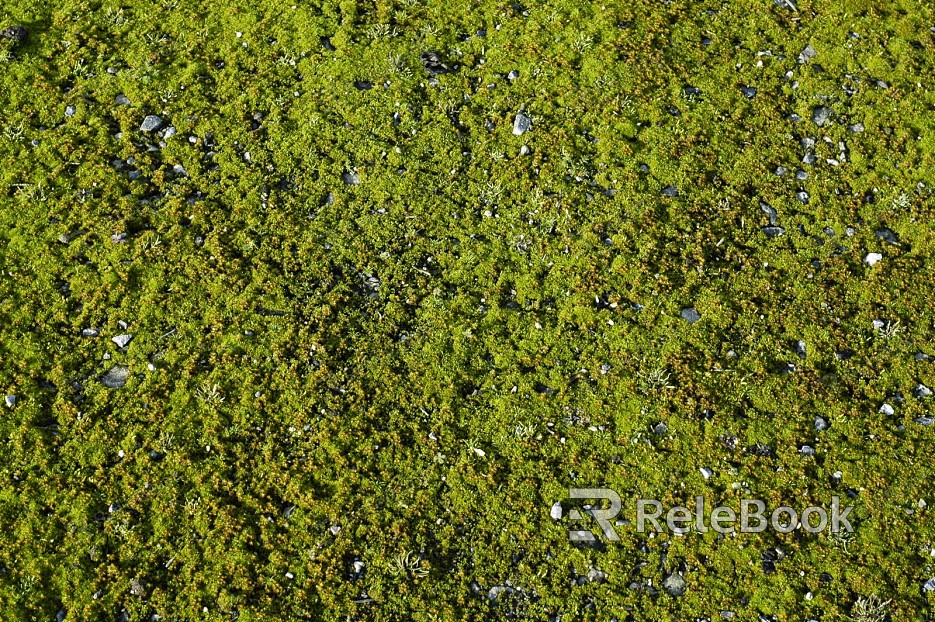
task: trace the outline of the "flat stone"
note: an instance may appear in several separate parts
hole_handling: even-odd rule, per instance
[[[817,55],[817,51],[809,43],[803,50],[798,57],[798,63],[802,64],[806,63]]]
[[[550,517],[554,520],[561,520],[563,513],[563,509],[560,502],[555,502],[552,506],[550,512]]]
[[[702,318],[701,317],[700,313],[692,307],[686,307],[681,310],[680,314],[681,318],[690,323],[693,324]]]
[[[916,387],[913,392],[914,397],[919,398],[923,398],[932,396],[932,390],[925,385],[920,383]]]
[[[128,376],[128,367],[121,365],[114,365],[101,376],[102,383],[109,388],[121,388],[125,386]]]
[[[814,109],[812,115],[812,120],[816,125],[821,126],[825,125],[830,119],[832,112],[831,108],[826,107],[822,106]]]
[[[17,396],[15,394],[5,395],[5,403],[7,407],[12,408],[15,404],[17,400]]]
[[[347,172],[342,175],[343,182],[347,185],[360,185],[360,175],[356,172]]]
[[[879,413],[890,416],[895,413],[894,407],[887,403],[885,403],[880,406]]]
[[[768,216],[769,220],[769,224],[772,226],[776,224],[777,219],[778,215],[776,210],[772,206],[767,203],[763,201],[759,201],[759,206],[761,211]]]
[[[751,99],[757,94],[757,90],[755,87],[747,86],[740,86],[742,93],[746,98]]]
[[[117,346],[121,348],[125,348],[129,343],[132,339],[133,336],[130,334],[121,334],[123,335],[118,335],[112,338],[112,340]]]
[[[130,105],[131,103],[130,99],[126,95],[122,94],[118,94],[114,99],[115,104],[119,106]]]
[[[882,254],[878,253],[868,253],[863,260],[867,265],[872,266],[878,263],[883,258]]]
[[[880,229],[875,232],[876,237],[883,240],[888,243],[894,245],[899,245],[899,240],[897,235],[893,231],[885,227]]]
[[[147,115],[144,119],[139,129],[144,132],[150,132],[154,131],[158,129],[162,126],[163,121],[159,116],[153,115]]]

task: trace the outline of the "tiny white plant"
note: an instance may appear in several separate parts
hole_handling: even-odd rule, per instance
[[[198,388],[195,393],[196,397],[205,403],[210,406],[216,406],[223,402],[225,399],[219,390],[217,384],[208,385],[207,383]]]
[[[862,597],[858,597],[853,606],[851,612],[850,620],[854,622],[883,622],[886,618],[886,609],[891,601],[881,601],[875,594],[866,598]]]
[[[406,576],[411,579],[428,577],[429,570],[421,566],[422,556],[411,550],[403,554],[397,555],[394,559],[394,569],[396,573]]]

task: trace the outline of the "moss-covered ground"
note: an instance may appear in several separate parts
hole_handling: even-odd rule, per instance
[[[0,41],[0,390],[0,410],[0,620],[842,620],[877,596],[889,621],[934,618],[935,556],[933,413],[935,378],[935,5],[921,0],[636,0],[624,2],[290,1],[2,0],[0,30],[12,27]],[[584,548],[568,543],[569,520],[549,517],[573,487],[616,489],[631,520],[633,498],[739,506],[741,497],[794,506],[827,505],[834,494],[853,507],[854,534],[649,534],[619,524],[620,541]],[[681,596],[662,586],[674,574],[686,582]],[[519,113],[532,122],[521,136],[512,132]]]

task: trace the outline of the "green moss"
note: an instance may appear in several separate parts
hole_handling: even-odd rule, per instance
[[[918,383],[935,386],[932,345],[933,170],[933,7],[921,2],[799,1],[795,11],[768,1],[513,5],[508,3],[95,3],[12,3],[0,10],[0,27],[24,24],[30,38],[0,49],[0,390],[18,397],[0,420],[0,619],[99,619],[264,620],[297,619],[718,619],[725,610],[742,619],[842,619],[858,598],[879,595],[893,620],[930,618],[933,596],[921,587],[933,575],[932,479],[930,399],[912,397]],[[577,549],[566,541],[571,522],[548,517],[570,488],[603,485],[621,492],[627,513],[638,496],[688,504],[697,496],[734,506],[747,497],[802,507],[851,491],[858,530],[849,542],[803,533],[645,537],[627,525],[603,550]],[[653,592],[681,565],[689,588],[681,598]],[[130,368],[126,387],[108,390],[99,378],[114,363]],[[148,113],[177,129],[168,139],[139,131]],[[433,78],[418,55],[436,50],[452,71]],[[785,234],[769,239],[760,200],[774,206]],[[533,119],[531,131],[515,137],[512,120],[521,109]],[[771,573],[763,569],[763,552],[778,547],[784,554]],[[832,109],[832,122],[818,128],[811,120],[816,105]],[[814,138],[815,165],[802,165],[805,137]],[[577,582],[594,566],[607,573],[606,582]],[[135,335],[123,352],[109,338],[123,332]],[[678,316],[689,305],[702,315],[691,326]],[[819,54],[803,65],[796,58],[809,43]],[[898,246],[877,237],[884,226],[898,235]],[[771,458],[747,450],[760,442],[775,450]],[[875,267],[862,262],[868,251],[884,255]],[[517,588],[488,599],[491,587]],[[816,415],[831,425],[816,433]]]

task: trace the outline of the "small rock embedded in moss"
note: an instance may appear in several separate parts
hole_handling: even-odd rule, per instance
[[[426,71],[432,75],[438,75],[445,74],[451,70],[442,62],[437,52],[431,51],[420,53],[420,58]]]
[[[16,43],[21,43],[27,38],[28,32],[26,28],[21,26],[12,26],[0,31],[0,37],[10,40]]]
[[[798,57],[798,61],[801,65],[806,63],[817,55],[817,51],[809,43],[803,50]]]
[[[693,324],[701,319],[700,313],[692,307],[687,307],[682,309],[680,314],[682,319],[683,319],[691,324]]]
[[[128,376],[128,367],[121,365],[115,365],[102,375],[101,378],[102,383],[109,388],[121,388],[125,386]]]
[[[678,597],[683,595],[686,591],[687,585],[682,576],[678,574],[671,574],[663,581],[663,587],[670,595]]]
[[[513,135],[521,135],[528,131],[530,127],[531,123],[530,119],[522,113],[517,113],[517,114],[514,120],[513,129]]]
[[[825,125],[830,119],[832,112],[830,108],[823,106],[814,109],[812,115],[812,121],[820,127]]]
[[[163,122],[159,116],[155,115],[147,115],[144,119],[139,129],[144,132],[151,132],[156,130],[160,128]]]

